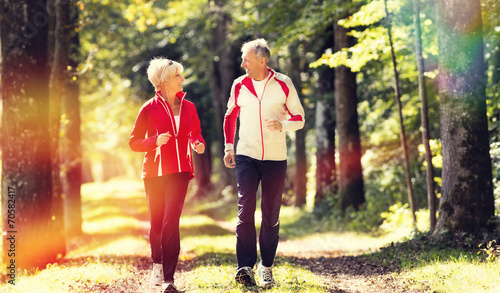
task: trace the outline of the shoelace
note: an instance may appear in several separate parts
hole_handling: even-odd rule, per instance
[[[268,268],[263,268],[262,271],[264,281],[268,282],[272,282],[272,270]]]

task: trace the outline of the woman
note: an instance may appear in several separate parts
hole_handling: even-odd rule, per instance
[[[185,79],[182,75],[183,67],[180,63],[164,58],[156,58],[151,60],[147,71],[148,77],[155,88],[157,94],[144,104],[140,110],[131,133],[129,144],[132,150],[138,152],[146,152],[143,163],[142,174],[144,181],[149,210],[150,222],[151,226],[149,236],[152,254],[153,267],[151,282],[157,286],[162,285],[162,279],[166,288],[164,292],[179,292],[174,284],[174,275],[180,250],[179,221],[187,191],[189,182],[194,176],[190,147],[200,155],[205,151],[205,143],[201,133],[199,118],[193,103],[183,99],[187,95],[182,92],[182,83]]]

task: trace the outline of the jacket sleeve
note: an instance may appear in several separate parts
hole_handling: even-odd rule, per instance
[[[234,150],[234,140],[236,132],[237,123],[237,119],[239,115],[240,108],[237,104],[237,91],[238,91],[236,82],[234,82],[231,89],[230,97],[227,104],[227,110],[225,114],[223,127],[224,131],[225,145],[225,151]]]
[[[285,121],[281,121],[282,125],[282,131],[295,131],[303,128],[305,123],[305,114],[296,90],[290,78],[286,78],[285,82],[289,89],[289,94],[286,100],[285,107],[286,105],[287,114],[291,117]]]
[[[133,127],[130,138],[129,143],[130,148],[134,151],[139,152],[146,152],[151,151],[157,148],[156,142],[157,134],[150,137],[146,137],[148,128],[147,125],[147,116],[146,111],[147,113],[146,107],[143,106],[139,112]]]
[[[193,115],[192,120],[193,118],[190,140],[191,148],[195,149],[194,148],[195,142],[199,141],[205,145],[206,145],[201,133],[201,129],[199,117],[197,113],[196,108],[193,103]]]

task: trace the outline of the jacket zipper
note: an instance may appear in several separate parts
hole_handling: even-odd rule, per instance
[[[268,83],[272,76],[272,74],[267,80],[264,86],[260,99],[257,97],[259,101],[259,113],[260,127],[262,146],[262,156],[261,160],[264,160],[265,147],[264,140],[263,132],[262,115],[262,100],[265,93],[266,88]]]
[[[173,112],[168,104],[165,100],[163,100],[167,105],[165,106],[162,102],[162,105],[170,119],[174,134],[176,145],[177,160],[178,166],[178,172],[181,172],[180,158],[179,151],[178,139],[178,135]],[[179,129],[180,127],[181,116],[182,102],[182,98],[179,110]]]
[[[178,136],[178,132],[175,123],[175,118],[174,120],[174,130],[175,136],[176,148],[177,154],[178,168],[179,172],[181,172],[180,157],[179,153]],[[182,103],[182,99],[181,102],[179,109],[179,128],[180,130],[181,115]]]

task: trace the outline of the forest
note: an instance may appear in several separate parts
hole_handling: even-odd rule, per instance
[[[183,85],[187,99],[196,105],[208,151],[194,157],[195,179],[191,181],[189,199],[193,209],[208,203],[233,203],[237,196],[235,171],[225,167],[223,122],[233,81],[245,73],[241,66],[241,45],[252,39],[265,37],[271,48],[270,67],[292,78],[305,111],[305,128],[287,133],[288,169],[282,205],[301,215],[298,225],[314,223],[311,232],[361,233],[378,236],[392,232],[402,225],[409,228],[407,244],[424,239],[431,244],[457,248],[475,255],[482,251],[498,264],[500,258],[500,201],[500,4],[494,0],[233,0],[99,0],[2,0],[0,13],[1,61],[1,102],[0,110],[2,214],[2,283],[13,279],[4,268],[15,262],[15,270],[42,268],[71,254],[80,238],[90,235],[85,226],[88,198],[83,194],[94,184],[105,186],[117,178],[126,182],[140,181],[143,154],[132,152],[128,144],[132,127],[141,105],[156,94],[145,72],[150,60],[160,56],[180,62],[185,68]],[[334,291],[331,286],[326,292],[357,292],[346,290]],[[87,291],[79,287],[82,292],[100,292],[97,287]],[[105,194],[105,188],[93,192]]]

